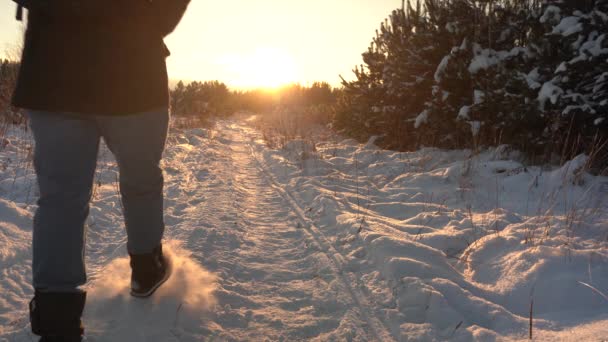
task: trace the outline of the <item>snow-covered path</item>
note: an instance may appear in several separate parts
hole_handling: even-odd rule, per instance
[[[219,143],[216,157],[208,161],[204,155],[189,154],[182,164],[188,170],[198,170],[193,177],[194,184],[184,195],[191,199],[187,208],[173,208],[175,216],[182,220],[167,232],[169,237],[184,242],[184,247],[194,252],[195,257],[211,271],[218,274],[219,286],[216,296],[221,311],[215,312],[212,322],[221,326],[221,338],[241,340],[308,340],[316,337],[325,340],[346,334],[355,340],[377,340],[390,341],[391,337],[369,308],[362,306],[360,294],[352,289],[334,258],[317,240],[322,237],[312,235],[283,194],[269,183],[269,177],[252,154],[250,129],[236,123],[218,123],[216,139]]]
[[[579,172],[584,160],[580,157],[552,171],[522,165],[500,148],[470,158],[467,151],[443,151],[430,149],[407,153],[385,151],[349,140],[339,141],[291,141],[278,151],[267,147],[262,134],[241,118],[217,121],[212,129],[172,130],[164,159],[166,242],[176,266],[172,277],[151,299],[143,300],[128,296],[129,271],[115,161],[104,147],[99,159],[87,239],[88,299],[84,317],[88,342],[127,341],[508,341],[526,339],[529,333],[529,306],[534,301],[534,336],[537,341],[604,341],[608,336],[608,303],[602,296],[608,289],[607,210],[608,179]],[[32,341],[26,310],[30,296],[31,226],[35,188],[27,133],[16,129],[0,157],[0,341]]]
[[[98,182],[89,222],[87,257],[90,282],[88,286],[89,298],[84,318],[88,341],[151,341],[216,339],[222,341],[281,341],[318,340],[391,341],[392,337],[363,292],[356,288],[357,276],[343,274],[344,263],[319,232],[311,229],[295,203],[284,197],[286,193],[276,186],[253,153],[251,128],[233,121],[219,122],[214,131],[198,130],[187,137],[178,135],[171,137],[165,161],[166,179],[166,238],[176,259],[178,274],[157,292],[159,299],[148,302],[126,296],[129,271],[124,252],[125,238],[121,226],[120,200],[115,187],[116,171],[111,158],[105,150],[100,158]],[[6,335],[9,340],[28,340],[32,337],[25,326]],[[18,284],[26,295],[29,291],[26,276],[22,274]],[[13,322],[14,326],[28,324],[24,312]],[[25,270],[30,258],[19,260]],[[29,237],[25,235],[21,244],[26,247]],[[197,265],[203,265],[212,275]]]

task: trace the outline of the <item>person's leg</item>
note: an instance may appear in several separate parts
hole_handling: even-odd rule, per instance
[[[99,134],[94,121],[69,117],[54,113],[29,111],[30,125],[35,139],[34,164],[40,191],[37,210],[34,218],[33,241],[33,285],[35,289],[50,292],[76,292],[78,287],[86,282],[84,255],[85,234],[84,227],[89,211],[89,205],[94,177],[99,141]]]
[[[88,213],[99,141],[99,135],[94,121],[67,117],[57,113],[50,113],[32,111],[28,113],[35,142],[34,165],[38,181],[40,193],[37,210],[34,218],[33,241],[33,285],[36,293],[30,304],[30,316],[32,332],[46,339],[59,338],[63,341],[79,341],[84,331],[80,320],[86,300],[86,293],[77,288],[86,282],[84,255],[85,234],[84,227]]]
[[[97,117],[101,133],[109,148],[116,157],[119,168],[120,189],[124,208],[125,223],[128,237],[127,249],[130,254],[141,254],[150,253],[161,244],[164,231],[163,210],[163,176],[160,163],[168,131],[169,113],[167,109],[118,117]]]

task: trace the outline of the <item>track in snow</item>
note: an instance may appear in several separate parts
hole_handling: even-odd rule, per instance
[[[217,135],[211,138],[212,151],[190,151],[183,161],[184,175],[180,171],[182,193],[169,209],[170,214],[178,223],[167,231],[169,237],[183,242],[186,249],[193,252],[193,257],[219,276],[216,308],[203,324],[209,335],[228,340],[329,340],[389,341],[394,340],[385,324],[377,317],[366,296],[358,288],[356,276],[345,274],[343,258],[304,215],[301,209],[286,192],[277,185],[252,153],[250,145],[252,134],[248,128],[233,122],[218,122]],[[176,190],[169,181],[169,193]]]
[[[370,300],[362,291],[351,285],[352,282],[357,286],[364,287],[357,278],[352,275],[345,274],[345,270],[347,266],[344,255],[339,251],[309,218],[307,218],[304,211],[289,192],[282,188],[274,179],[272,175],[256,157],[252,147],[250,145],[250,152],[255,159],[257,165],[267,182],[289,205],[298,218],[299,226],[305,227],[309,236],[313,238],[316,244],[331,261],[335,274],[339,275],[353,302],[357,306],[362,317],[366,322],[372,336],[376,339],[383,341],[392,341],[394,339],[386,322],[373,314],[375,310],[370,304]]]

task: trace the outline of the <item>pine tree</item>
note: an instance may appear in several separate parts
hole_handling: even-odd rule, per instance
[[[565,142],[563,138],[556,140],[568,146],[557,144],[556,149],[570,153],[578,153],[589,150],[599,140],[605,141],[608,137],[608,1],[604,0],[587,1],[547,1],[543,7],[544,11],[542,19],[547,29],[546,44],[550,50],[553,70],[546,70],[549,80],[544,85],[545,91],[554,90],[548,94],[541,94],[540,99],[552,109],[552,136],[569,137]]]
[[[383,135],[382,146],[400,149],[411,149],[421,145],[454,148],[510,144],[534,156],[555,154],[572,157],[563,153],[566,147],[573,153],[588,152],[601,141],[608,139],[608,0],[424,0],[396,9],[381,26],[363,58],[364,64],[354,69],[355,81],[344,82],[345,89],[336,118],[336,126],[362,139],[375,135]]]

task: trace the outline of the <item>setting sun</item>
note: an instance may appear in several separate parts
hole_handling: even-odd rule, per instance
[[[310,84],[316,81],[326,81],[335,86],[341,85],[340,75],[348,79],[352,77],[352,68],[361,62],[361,53],[366,50],[374,33],[387,14],[401,5],[401,0],[336,0],[332,1],[314,0],[299,2],[279,0],[261,0],[257,1],[236,0],[224,2],[202,1],[191,1],[185,16],[177,28],[165,41],[172,54],[167,60],[169,77],[174,81],[202,81],[219,80],[236,89],[249,89],[259,87],[275,87],[288,83]],[[19,41],[24,29],[14,17],[15,5],[14,1],[0,1],[0,40],[0,57],[15,59],[19,48]]]
[[[230,83],[237,87],[242,88],[262,87],[263,88],[275,88],[298,81],[297,67],[292,56],[284,50],[276,48],[259,48],[247,54],[231,55],[224,56],[219,63],[224,65],[227,69],[231,71],[233,79]]]

